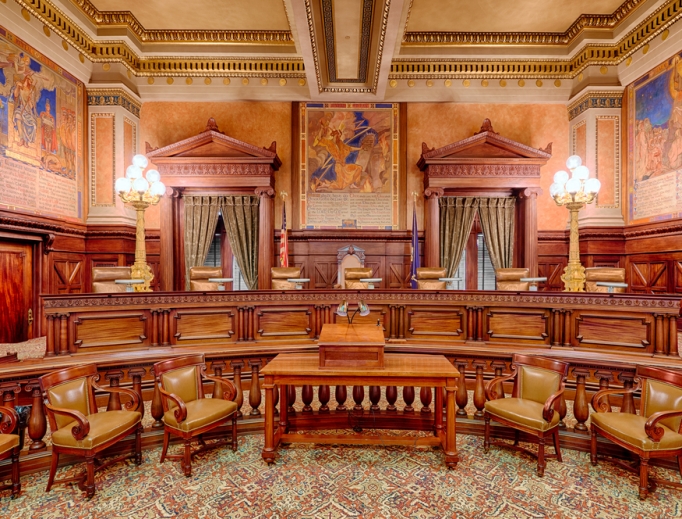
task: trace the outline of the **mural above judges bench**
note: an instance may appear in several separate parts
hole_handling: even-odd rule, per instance
[[[309,103],[301,106],[301,124],[304,129],[300,174],[301,228],[333,228],[398,229],[398,105],[391,104],[349,103]]]
[[[629,86],[627,92],[628,106],[630,171],[628,190],[628,222],[633,223],[644,223],[682,217],[682,55],[676,55],[658,66]]]
[[[83,84],[40,53],[0,26],[0,173],[0,207],[75,220],[82,219],[82,202],[83,154],[82,144],[84,93]]]

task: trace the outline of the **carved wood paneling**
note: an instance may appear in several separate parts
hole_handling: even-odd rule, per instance
[[[235,317],[237,308],[230,307],[220,309],[192,310],[179,311],[174,313],[171,327],[172,345],[190,345],[195,344],[235,342],[236,338],[235,332],[236,328]]]
[[[313,330],[312,315],[311,309],[306,307],[280,307],[278,308],[265,308],[256,312],[256,326],[258,337],[266,337],[273,338],[278,337],[308,336],[312,337],[311,332]]]
[[[653,318],[649,316],[621,314],[615,317],[611,314],[598,312],[580,312],[575,321],[575,338],[577,342],[572,345],[588,348],[602,348],[607,345],[612,349],[640,349],[647,352],[653,352],[654,339],[652,335],[654,330]]]
[[[549,311],[543,310],[520,310],[512,308],[494,308],[486,314],[485,326],[487,330],[485,338],[491,342],[513,342],[549,344]]]
[[[408,319],[407,326],[407,336],[416,338],[423,337],[436,337],[444,339],[448,338],[460,340],[464,340],[464,333],[466,317],[463,308],[452,308],[426,307],[411,307],[407,312]]]
[[[84,271],[85,259],[84,255],[77,255],[55,254],[52,262],[51,283],[50,281],[51,293],[62,294],[80,293],[84,292]]]
[[[653,261],[649,262],[635,261],[630,263],[629,278],[630,290],[633,292],[660,293],[664,293],[668,291],[668,264],[664,261]]]
[[[539,284],[538,290],[557,291],[563,291],[564,285],[561,276],[566,265],[566,259],[559,259],[547,261],[541,258],[538,264],[538,277],[547,277],[547,282]]]
[[[97,314],[85,313],[71,318],[72,332],[72,344],[67,344],[70,351],[74,347],[81,351],[90,350],[90,351],[105,350],[114,351],[120,349],[133,348],[137,349],[148,345],[149,329],[149,321],[147,313],[142,311],[126,311],[108,314]]]

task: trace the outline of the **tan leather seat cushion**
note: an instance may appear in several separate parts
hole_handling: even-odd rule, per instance
[[[677,449],[682,447],[682,435],[678,434],[659,422],[657,424],[664,429],[664,433],[663,437],[659,443],[655,443],[647,436],[644,428],[647,418],[639,415],[635,415],[627,413],[594,413],[590,416],[592,424],[628,444],[639,448],[645,451],[663,450],[670,449]]]
[[[446,269],[441,267],[421,267],[417,269],[416,276],[418,280],[424,280],[428,279],[432,280],[446,277]]]
[[[529,282],[509,281],[498,281],[496,289],[500,291],[529,291]]]
[[[210,282],[203,280],[190,280],[190,291],[218,291],[218,283]]]
[[[272,279],[295,279],[300,278],[301,268],[299,267],[271,267],[271,275]]]
[[[76,440],[72,434],[72,428],[78,423],[74,421],[62,428],[59,429],[52,434],[52,442],[59,446],[86,449],[90,449],[103,444],[139,423],[141,419],[141,414],[136,411],[110,411],[93,414],[87,417],[90,424],[90,430],[87,436],[82,440]]]
[[[435,280],[422,280],[418,279],[417,281],[418,289],[429,290],[446,290],[446,282]]]
[[[559,413],[555,412],[550,424],[542,418],[543,404],[530,400],[515,398],[504,398],[485,402],[485,410],[492,415],[517,423],[538,431],[546,431],[557,425],[560,419]]]
[[[10,450],[19,445],[19,436],[12,434],[0,434],[0,455]]]
[[[217,422],[226,418],[238,410],[235,402],[214,398],[204,398],[186,403],[187,413],[187,418],[179,424],[176,419],[174,414],[176,409],[171,409],[165,413],[163,419],[167,426],[186,432],[192,431],[215,422]]]
[[[350,281],[346,280],[345,283],[345,287],[346,289],[350,289],[359,290],[368,289],[368,283],[364,282],[350,280]]]
[[[271,279],[271,288],[274,290],[295,290],[296,288],[295,283],[289,282],[284,279]]]

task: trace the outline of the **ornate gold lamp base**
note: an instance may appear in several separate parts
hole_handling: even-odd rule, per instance
[[[578,214],[580,209],[584,207],[584,203],[573,202],[565,204],[570,213],[570,230],[569,253],[569,260],[561,279],[564,283],[564,291],[573,292],[584,292],[585,282],[585,269],[580,263],[579,240]]]
[[[135,201],[131,203],[135,209],[137,214],[136,227],[136,242],[135,261],[131,269],[131,279],[144,279],[144,284],[133,285],[136,292],[147,292],[152,291],[150,284],[154,277],[150,267],[146,261],[145,233],[144,216],[144,211],[149,207],[149,203],[142,201]]]
[[[145,263],[141,264],[136,261],[131,268],[131,279],[140,279],[145,280],[143,284],[134,285],[134,291],[139,292],[148,292],[152,291],[150,284],[154,277],[150,267]]]

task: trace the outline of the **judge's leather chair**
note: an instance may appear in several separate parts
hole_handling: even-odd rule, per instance
[[[585,268],[586,283],[585,286],[585,292],[603,292],[605,293],[609,291],[609,287],[595,285],[598,282],[623,283],[625,282],[625,269],[623,268],[597,267]],[[614,287],[613,291],[616,293],[625,293],[625,288],[621,287]]]
[[[548,358],[514,354],[512,362],[512,371],[510,375],[494,378],[485,387],[487,401],[485,405],[484,417],[485,421],[484,451],[488,452],[490,444],[504,446],[536,456],[534,452],[519,446],[519,432],[522,431],[537,438],[538,446],[537,460],[538,458],[537,473],[541,478],[544,474],[546,458],[555,458],[562,461],[559,443],[559,415],[553,408],[565,389],[564,381],[570,364]],[[514,429],[515,439],[513,444],[490,440],[490,423],[491,419]],[[497,393],[503,382],[514,380],[512,398],[505,398],[503,392]],[[552,436],[555,451],[554,455],[545,454],[545,438]]]
[[[592,407],[596,412],[591,414],[591,464],[597,466],[597,436],[601,435],[639,457],[639,467],[633,466],[614,460],[618,464],[629,470],[639,472],[639,497],[644,500],[656,484],[678,488],[682,488],[682,484],[649,477],[649,461],[654,458],[677,457],[679,471],[682,475],[682,372],[653,367],[638,366],[635,379],[636,387],[628,389],[607,389],[596,392],[592,400]],[[606,396],[610,394],[632,394],[641,388],[640,415],[624,412],[612,413]]]
[[[368,289],[368,283],[358,281],[361,279],[372,278],[372,268],[366,267],[362,267],[360,268],[346,268],[344,271],[344,281],[346,289]]]
[[[85,491],[87,498],[91,498],[95,492],[94,473],[119,461],[133,457],[137,465],[142,463],[141,442],[141,414],[138,410],[141,403],[138,394],[131,390],[117,387],[99,387],[96,382],[99,378],[96,366],[91,364],[68,368],[42,376],[38,379],[45,399],[45,406],[51,430],[52,452],[51,466],[46,491],[50,491],[54,483],[64,483],[77,480],[80,489]],[[55,476],[61,454],[84,457],[86,461],[86,472],[79,475],[55,481]],[[135,435],[133,453],[117,457],[95,467],[95,459],[99,453],[131,434]],[[99,412],[95,398],[95,390],[125,395],[130,399],[125,402],[122,410],[115,410]]]
[[[501,268],[495,270],[496,282],[496,289],[500,291],[528,291],[530,283],[528,282],[521,282],[520,279],[529,277],[529,268]]]
[[[160,463],[164,462],[166,458],[179,459],[185,476],[191,477],[191,460],[193,456],[210,448],[225,445],[229,441],[221,441],[208,445],[203,440],[201,435],[231,421],[231,443],[233,452],[237,450],[237,404],[233,401],[237,392],[233,383],[229,380],[206,375],[206,369],[203,353],[166,360],[153,365],[153,372],[162,397],[164,430],[164,440]],[[182,437],[184,444],[184,455],[167,455],[171,434]],[[212,398],[205,398],[203,384],[205,380],[214,381],[214,390]],[[198,436],[201,447],[193,452],[190,443]]]
[[[296,283],[288,282],[287,279],[296,279],[300,278],[301,272],[301,267],[271,267],[271,288],[277,290],[292,290],[296,289]]]
[[[131,267],[124,267],[118,266],[116,267],[93,267],[92,272],[92,291],[95,293],[111,293],[126,292],[126,286],[122,284],[116,284],[115,281],[119,279],[131,279]]]
[[[421,267],[417,269],[417,289],[438,290],[446,290],[446,282],[438,280],[442,278],[446,277],[446,269],[441,267]]]
[[[198,266],[196,267],[190,267],[189,277],[190,275],[190,291],[218,291],[218,283],[210,282],[207,279],[214,278],[223,278],[222,267],[214,267]]]
[[[12,408],[4,406],[0,406],[0,414],[2,414],[2,421],[0,421],[0,460],[2,460],[10,458],[12,467],[11,472],[11,484],[0,485],[0,491],[11,489],[11,498],[14,499],[19,495],[21,488],[19,468],[20,438],[17,434],[12,434],[18,426],[19,418],[15,410]]]

